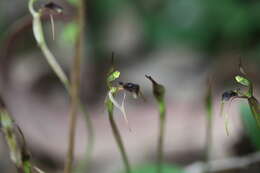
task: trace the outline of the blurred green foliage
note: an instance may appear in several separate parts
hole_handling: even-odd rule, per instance
[[[0,2],[0,31],[1,31],[0,34],[0,40],[4,38],[3,37],[5,33],[7,28],[7,24],[8,22],[5,14],[5,10],[1,8],[2,7],[4,6],[2,6],[3,2]]]
[[[61,37],[62,39],[70,44],[73,43],[75,43],[76,39],[76,36],[78,32],[78,26],[76,22],[71,22],[67,24],[63,29],[61,33]]]
[[[79,2],[78,0],[66,0],[72,5],[77,6]]]
[[[109,0],[105,1],[99,0],[94,1],[88,1],[87,6],[87,13],[88,19],[87,28],[89,33],[87,38],[91,44],[93,51],[97,58],[102,57],[112,50],[106,50],[104,37],[108,26],[115,17],[120,15],[128,9],[131,9],[141,26],[141,37],[142,43],[140,47],[152,49],[166,45],[182,45],[191,47],[196,50],[200,50],[207,53],[217,53],[223,50],[241,50],[241,52],[248,52],[252,54],[248,55],[257,57],[260,53],[260,46],[259,41],[260,37],[260,1],[254,0],[220,0],[216,1],[198,0],[162,0]],[[4,31],[10,23],[14,23],[14,21],[10,21],[5,18],[14,19],[16,18],[4,8],[6,1],[0,2],[0,31]],[[63,33],[66,41],[73,41],[74,30],[70,23]],[[76,7],[78,0],[67,0],[66,1]],[[0,40],[2,34],[6,32],[0,32]]]
[[[156,173],[157,171],[157,166],[156,164],[152,165],[154,164],[147,164],[139,166],[132,170],[132,173]],[[179,167],[174,165],[170,165],[164,164],[162,169],[162,173],[184,173],[184,170]]]
[[[192,0],[186,1],[180,0],[170,1],[164,1],[164,3],[161,8],[155,9],[159,12],[155,13],[153,9],[148,14],[150,15],[143,15],[148,26],[146,28],[152,41],[159,43],[163,41],[176,41],[176,39],[195,46],[195,47],[210,51],[219,49],[222,47],[228,46],[240,48],[248,48],[252,42],[256,41],[255,34],[259,33],[260,25],[258,21],[260,18],[259,7],[260,9],[260,2],[254,1],[232,0],[220,0],[216,1],[198,0]]]
[[[159,46],[162,44],[169,44],[176,43],[187,44],[195,48],[210,52],[228,48],[245,49],[245,50],[259,47],[258,43],[259,39],[256,36],[260,34],[260,14],[259,10],[260,6],[260,2],[252,0],[220,0],[216,1],[198,0],[188,0],[190,1],[176,0],[173,1],[167,0],[162,1],[158,0],[149,1],[141,0],[125,0],[121,1],[117,0],[112,0],[104,1],[98,0],[93,2],[95,13],[95,18],[102,22],[107,22],[107,19],[114,15],[118,15],[117,12],[128,6],[132,7],[142,20],[144,38],[145,42],[151,46]]]
[[[260,150],[260,130],[256,123],[255,119],[254,118],[251,114],[252,114],[250,109],[248,105],[247,104],[243,104],[242,106],[241,104],[241,109],[240,109],[242,120],[243,123],[247,134],[249,137],[251,142],[257,150]]]

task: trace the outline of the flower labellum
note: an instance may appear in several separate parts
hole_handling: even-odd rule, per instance
[[[59,14],[63,12],[63,8],[59,5],[53,2],[48,2],[50,3],[45,4],[43,8],[47,10],[49,10],[53,12],[55,12]]]
[[[238,96],[237,92],[231,90],[229,91],[225,91],[222,95],[222,101],[228,101],[233,97],[234,97]]]
[[[133,93],[135,98],[139,96],[140,94],[140,86],[138,84],[127,82],[128,83],[119,82],[119,86],[120,84],[123,88],[125,90],[131,93]]]

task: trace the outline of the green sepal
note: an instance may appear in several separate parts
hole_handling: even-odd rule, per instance
[[[116,70],[117,71],[115,71],[110,74],[109,75],[107,79],[108,82],[111,82],[115,80],[120,77],[120,72]]]
[[[244,77],[237,75],[235,78],[237,82],[244,86],[249,87],[250,87],[251,83],[249,80]]]
[[[153,92],[154,96],[159,104],[164,103],[165,89],[165,87],[163,85],[159,84],[150,76],[146,75],[146,78],[150,80],[152,82],[153,88]]]

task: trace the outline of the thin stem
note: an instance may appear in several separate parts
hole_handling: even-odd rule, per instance
[[[127,155],[122,139],[117,126],[114,120],[113,115],[113,110],[114,106],[112,102],[109,99],[108,101],[108,110],[109,120],[112,130],[114,137],[116,141],[118,147],[120,151],[122,158],[126,171],[126,173],[131,173],[131,169]]]
[[[80,65],[80,55],[78,51],[77,51],[74,59],[73,66],[71,74],[71,82],[72,80],[70,91],[71,103],[69,125],[69,139],[68,144],[69,144],[67,153],[66,162],[64,170],[64,173],[71,173],[72,168],[72,164],[74,157],[74,150],[75,140],[76,124],[78,109],[79,100],[78,102],[79,94],[79,89]]]
[[[212,128],[213,130],[212,125],[212,114],[210,110],[208,113],[206,132],[206,136],[205,157],[205,161],[206,165],[204,171],[205,173],[209,172],[210,168],[210,163],[209,165],[211,150],[212,152]]]
[[[151,76],[147,75],[145,75],[147,79],[151,81],[152,82],[153,90],[153,94],[159,106],[159,132],[157,150],[157,173],[162,173],[163,168],[162,163],[163,163],[164,151],[163,147],[164,145],[165,126],[166,114],[166,105],[164,95],[165,97],[165,87],[162,85],[156,82]]]
[[[207,125],[206,130],[206,134],[205,151],[205,161],[206,165],[204,169],[204,173],[208,173],[210,169],[210,163],[209,165],[211,151],[212,149],[212,137],[213,127],[212,129],[213,121],[213,115],[212,111],[213,107],[212,100],[212,88],[210,78],[208,81],[208,87],[205,99],[205,107],[207,112],[206,119],[207,120],[206,125]]]
[[[86,148],[86,152],[84,162],[83,164],[86,170],[89,165],[89,161],[90,163],[92,153],[94,146],[94,140],[95,138],[93,125],[92,120],[89,115],[87,111],[86,112],[86,108],[85,110],[83,106],[81,103],[80,107],[84,114],[85,114],[85,118],[87,131],[88,142]]]
[[[65,73],[57,62],[55,57],[48,47],[46,43],[44,35],[43,30],[41,19],[41,13],[34,10],[33,5],[36,0],[30,0],[29,3],[28,7],[33,17],[33,30],[34,36],[38,44],[38,45],[42,51],[47,61],[55,73],[68,91],[69,89],[69,82],[67,77]]]
[[[160,103],[159,108],[159,133],[157,149],[157,161],[158,165],[157,169],[157,173],[162,173],[162,166],[164,154],[163,149],[164,151],[164,142],[165,128],[166,112],[165,103],[163,102],[164,103]]]
[[[32,165],[28,151],[25,144],[25,141],[23,141],[23,145],[19,142],[19,138],[16,129],[17,128],[22,138],[24,137],[22,132],[18,125],[16,124],[6,108],[4,102],[0,95],[0,131],[1,131],[8,146],[10,157],[11,160],[16,167],[18,173],[32,173]]]
[[[210,154],[212,146],[212,118],[208,118],[207,121],[207,125],[206,140],[206,152],[205,161],[208,162],[210,158]]]
[[[51,51],[49,49],[46,43],[44,42],[40,47],[42,51],[46,58],[46,59],[51,67],[54,71],[60,80],[63,84],[65,88],[69,91],[69,82],[64,72],[61,68],[60,65],[59,65]]]
[[[71,86],[70,90],[71,100],[71,105],[69,133],[69,139],[68,143],[69,143],[67,154],[66,162],[64,170],[64,173],[71,173],[72,169],[72,165],[74,158],[74,147],[75,143],[76,123],[79,104],[79,98],[80,78],[81,60],[84,35],[83,33],[84,31],[84,7],[83,0],[79,0],[80,3],[78,11],[78,21],[79,31],[77,37],[75,52],[75,56],[73,60],[73,62],[71,74]]]
[[[90,116],[84,107],[83,104],[80,104],[80,108],[83,113],[84,113],[85,117],[87,132],[88,141],[87,142],[85,159],[84,163],[86,170],[89,165],[87,164],[90,162],[91,156],[93,150],[94,144],[94,130],[92,120],[90,117]],[[78,47],[82,48],[84,45],[85,37],[85,33],[86,9],[86,1],[88,0],[80,0],[79,3],[78,17],[79,23],[79,34],[80,38],[77,38],[80,40],[80,44]]]
[[[48,47],[46,43],[43,31],[41,20],[41,14],[38,12],[34,10],[33,5],[36,0],[29,0],[28,7],[32,16],[33,16],[33,30],[34,36],[38,45],[42,51],[47,61],[57,76],[64,86],[68,93],[70,92],[70,83],[65,73],[60,66],[56,60],[55,56],[52,53]],[[87,155],[86,157],[88,161],[91,156],[91,151],[94,145],[93,146],[94,140],[94,132],[92,122],[90,116],[86,110],[85,106],[82,104],[80,100],[78,100],[78,101],[80,105],[80,111],[84,113],[87,126],[87,133],[88,137],[87,148]],[[84,5],[80,5],[79,16],[81,16],[79,21],[81,28],[80,26],[80,30],[81,36],[83,34],[84,24]],[[80,3],[84,4],[84,0],[81,0]],[[75,46],[78,47],[83,47],[81,46]],[[82,39],[83,37],[84,36],[80,37]],[[81,42],[80,45],[82,44]]]

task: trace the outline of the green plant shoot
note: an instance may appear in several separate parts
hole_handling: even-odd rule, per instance
[[[32,24],[34,37],[38,45],[45,57],[48,63],[65,88],[69,94],[69,92],[71,83],[63,70],[57,61],[56,58],[49,48],[46,42],[44,34],[43,29],[41,18],[42,14],[42,9],[38,9],[38,10],[34,8],[34,3],[39,0],[28,0],[28,8],[33,18],[33,26]],[[94,131],[92,123],[92,121],[89,114],[86,109],[86,106],[82,104],[80,99],[80,108],[81,112],[83,112],[87,126],[87,130],[88,140],[86,148],[87,148],[86,160],[90,160],[94,144]],[[61,9],[59,6],[54,5],[54,10],[58,12],[59,13]]]
[[[227,133],[228,135],[227,121],[228,123],[227,113],[224,112],[224,104],[229,101],[232,102],[232,100],[238,98],[245,99],[247,100],[253,116],[259,128],[260,128],[260,105],[258,101],[254,96],[253,89],[253,83],[247,78],[249,77],[245,77],[238,75],[236,76],[235,77],[235,81],[239,84],[247,88],[247,91],[245,92],[241,92],[240,89],[230,90],[232,91],[227,91],[222,94],[221,113],[222,114],[224,114],[225,120],[225,125]],[[242,64],[240,62],[239,67],[240,71],[242,74],[247,76],[243,67],[242,68]]]
[[[129,161],[124,145],[118,128],[115,122],[113,113],[114,111],[114,106],[121,110],[125,117],[124,105],[123,103],[122,106],[119,106],[119,105],[114,98],[114,95],[118,92],[120,88],[112,86],[112,82],[116,80],[116,79],[120,77],[120,72],[113,69],[115,68],[112,66],[108,73],[107,80],[108,96],[106,99],[105,103],[107,110],[112,131],[118,147],[121,154],[122,158],[125,168],[126,173],[131,173],[131,168],[129,162]]]
[[[157,160],[158,164],[157,169],[157,173],[162,173],[163,171],[163,158],[164,154],[163,150],[165,131],[165,127],[166,113],[165,94],[165,88],[163,85],[159,84],[150,76],[146,75],[146,78],[150,80],[152,82],[153,90],[153,94],[159,106],[159,133],[157,149]]]
[[[18,173],[33,173],[33,169],[34,170],[39,173],[45,173],[42,171],[31,163],[30,159],[30,155],[26,147],[25,143],[25,139],[23,134],[21,130],[17,124],[16,125],[14,121],[7,110],[2,98],[0,98],[0,129],[2,132],[5,140],[8,146],[9,151],[11,160],[17,169]],[[21,136],[23,141],[19,143],[19,135]]]
[[[213,116],[212,93],[212,87],[209,79],[208,81],[208,85],[204,102],[207,114],[206,115],[207,124],[206,131],[206,135],[205,152],[205,163],[207,163],[207,164],[204,169],[204,171],[205,173],[209,172],[210,168],[210,165],[208,163],[210,160],[210,156],[212,148],[212,133],[213,127],[212,129],[213,121]]]

